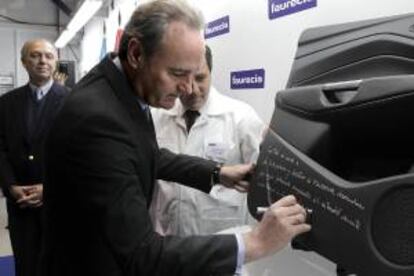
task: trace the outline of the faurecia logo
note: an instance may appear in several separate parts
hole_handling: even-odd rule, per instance
[[[269,18],[272,19],[276,18],[301,11],[307,9],[311,8],[316,7],[317,3],[317,0],[269,0]]]
[[[226,17],[223,17],[208,23],[205,28],[205,38],[209,38],[220,35],[226,33],[228,33],[230,30],[229,16],[224,16]]]
[[[255,70],[250,70],[231,72],[231,89],[249,89],[264,88],[265,78],[265,73],[264,69],[253,69]]]

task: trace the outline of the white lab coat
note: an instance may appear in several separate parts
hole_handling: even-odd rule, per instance
[[[236,164],[253,162],[257,159],[264,129],[264,125],[252,107],[243,102],[224,96],[211,87],[209,96],[205,105],[199,110],[201,114],[188,133],[182,116],[184,112],[181,102],[177,100],[175,105],[171,110],[151,109],[159,146],[167,148],[174,152],[195,155],[226,164]],[[215,185],[209,194],[184,186],[169,182],[160,181],[156,186],[150,211],[156,231],[162,234],[177,235],[182,236],[186,235],[211,234],[228,228],[247,224],[249,219],[246,201],[246,195],[220,185]]]

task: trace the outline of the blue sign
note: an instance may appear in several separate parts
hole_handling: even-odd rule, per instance
[[[206,39],[227,33],[229,33],[230,29],[230,27],[229,16],[224,16],[226,17],[223,17],[208,23],[205,28],[205,37]]]
[[[317,0],[269,0],[269,8],[268,6],[269,14],[269,19],[273,19],[294,13],[298,12],[318,6],[317,5]]]
[[[252,70],[248,70],[231,72],[231,89],[253,89],[264,88],[265,78],[265,70],[263,69],[254,69]]]

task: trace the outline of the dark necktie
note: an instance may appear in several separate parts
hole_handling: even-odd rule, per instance
[[[188,110],[184,113],[185,124],[186,122],[187,131],[189,132],[195,121],[200,114],[198,111]]]

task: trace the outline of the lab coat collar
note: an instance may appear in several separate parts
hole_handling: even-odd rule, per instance
[[[200,117],[209,116],[216,116],[225,113],[225,109],[226,109],[222,100],[223,96],[212,86],[211,86],[208,99],[207,100],[203,107],[199,110],[200,114]],[[173,108],[169,110],[166,110],[166,114],[173,117],[182,117],[185,111],[185,110],[179,99],[177,99]]]

